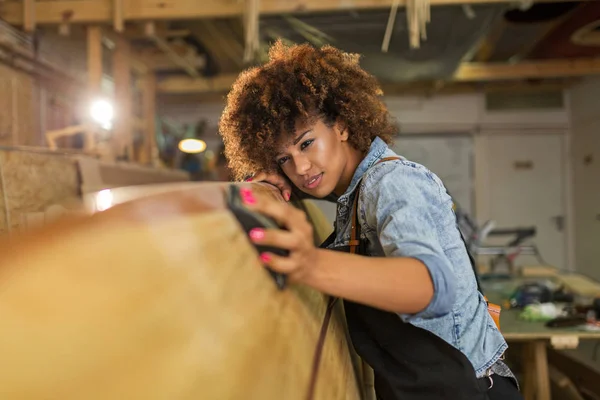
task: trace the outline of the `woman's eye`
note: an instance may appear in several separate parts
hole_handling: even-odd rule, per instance
[[[287,157],[283,157],[277,160],[277,163],[280,165],[282,165],[290,158],[286,156]]]
[[[311,140],[304,141],[301,145],[301,150],[303,150],[311,144],[313,143],[314,139],[309,139]]]

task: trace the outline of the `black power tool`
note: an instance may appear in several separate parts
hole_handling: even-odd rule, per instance
[[[285,229],[278,225],[275,220],[262,214],[254,212],[248,209],[243,202],[240,193],[240,188],[236,185],[229,185],[226,195],[226,201],[228,208],[237,219],[247,235],[253,228],[274,229]],[[260,245],[252,242],[252,243],[259,253],[268,252],[281,256],[289,256],[288,250],[267,246]],[[267,267],[268,271],[273,278],[277,286],[281,291],[286,287],[286,275],[274,271]]]

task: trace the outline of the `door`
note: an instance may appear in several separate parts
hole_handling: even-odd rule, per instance
[[[487,196],[489,214],[488,218],[494,220],[497,228],[535,227],[537,232],[530,242],[536,244],[543,259],[547,264],[560,268],[566,268],[565,230],[564,180],[563,136],[559,134],[489,134],[487,138],[487,147],[485,155],[487,178],[486,187],[489,192]],[[540,264],[537,259],[526,256],[515,259],[516,265],[535,265]],[[509,238],[502,241],[489,241],[489,243],[508,243]]]
[[[434,136],[428,135],[420,135],[400,136],[396,138],[392,150],[412,161],[422,164],[434,173],[442,180],[448,191],[464,212],[473,214],[473,176],[472,169],[473,141],[470,135],[447,135]]]

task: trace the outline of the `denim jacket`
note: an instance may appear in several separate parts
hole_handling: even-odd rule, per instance
[[[336,226],[336,238],[331,247],[347,245],[349,240],[353,200],[358,184],[361,184],[358,207],[358,216],[361,227],[361,238],[368,240],[367,251],[371,256],[408,257],[418,259],[428,268],[434,287],[434,295],[429,305],[416,315],[398,315],[402,319],[437,335],[464,353],[473,365],[478,377],[483,376],[501,357],[508,346],[488,312],[486,302],[479,291],[469,258],[457,227],[451,199],[440,179],[423,166],[405,159],[386,161],[374,166],[379,159],[397,155],[378,137],[372,142],[369,152],[359,165],[346,192],[337,199]]]

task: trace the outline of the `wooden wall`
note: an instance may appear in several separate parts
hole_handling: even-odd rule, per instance
[[[0,234],[19,230],[26,222],[28,213],[42,212],[52,205],[71,205],[78,200],[79,184],[76,159],[55,155],[20,151],[0,150]]]
[[[0,64],[0,145],[38,145],[40,141],[37,110],[38,110],[37,88],[33,77],[25,73],[14,69],[6,65]]]

